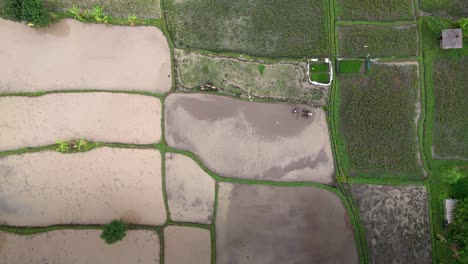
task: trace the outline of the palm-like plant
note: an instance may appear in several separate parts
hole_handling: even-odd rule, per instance
[[[127,16],[129,17],[127,18],[131,26],[134,26],[138,18],[137,18],[136,14],[132,14],[134,15]]]
[[[93,9],[92,14],[97,22],[101,22],[107,23],[108,21],[108,16],[103,14],[104,8],[100,6],[94,6]]]
[[[81,10],[74,5],[73,4],[72,8],[69,8],[68,11],[70,13],[74,16],[74,18],[80,21],[83,21],[84,20],[82,16],[81,15]]]

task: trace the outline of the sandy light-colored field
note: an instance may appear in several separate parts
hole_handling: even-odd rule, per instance
[[[355,264],[359,263],[353,230],[347,210],[340,199],[332,192],[316,187],[285,187],[262,185],[220,183],[216,222],[217,264],[244,264],[299,263],[340,263]]]
[[[171,87],[171,63],[169,46],[163,33],[157,27],[129,27],[93,24],[86,24],[70,19],[64,19],[44,29],[35,29],[22,24],[0,19],[0,35],[5,36],[0,43],[0,92],[27,92],[51,90],[86,89],[115,90],[132,90],[158,92],[168,92]]]
[[[312,181],[324,183],[331,182],[334,169],[329,137],[325,114],[321,109],[316,108],[310,109],[313,115],[307,119],[292,113],[293,106],[282,104],[271,104],[247,102],[219,96],[202,94],[172,94],[166,98],[165,119],[166,138],[169,146],[193,152],[211,169],[225,177],[278,181]]]
[[[183,222],[193,222],[211,224],[215,197],[215,182],[213,178],[205,172],[190,158],[181,154],[166,153],[165,169],[166,169],[165,179],[168,202],[171,220]]]
[[[162,225],[166,220],[166,212],[163,199],[161,172],[161,159],[159,151],[151,149],[133,149],[100,148],[84,153],[67,154],[51,151],[14,155],[0,158],[0,223],[5,225],[26,226],[44,226],[56,224],[105,224],[116,218],[120,218],[129,223],[152,225]]]
[[[165,255],[165,264],[209,264],[211,261],[211,244],[210,231],[198,228],[177,226],[169,226],[164,229]]]
[[[97,230],[61,230],[27,236],[18,235],[9,233],[0,233],[0,263],[5,264],[37,264],[41,263],[54,264],[71,264],[98,263],[127,264],[132,263],[151,264],[155,264],[159,263],[159,253],[160,249],[158,236],[155,232],[136,230],[127,232],[127,236],[122,240],[112,245],[108,245],[99,237],[101,231]]]
[[[4,97],[0,98],[0,126],[0,151],[21,148],[55,144],[57,140],[63,140],[84,138],[94,141],[145,144],[156,143],[161,137],[161,103],[159,99],[147,96],[111,93],[68,93],[66,94],[51,94],[38,97]]]

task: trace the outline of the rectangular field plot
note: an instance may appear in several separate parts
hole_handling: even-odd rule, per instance
[[[9,113],[0,115],[0,151],[55,144],[57,140],[65,140],[85,138],[97,142],[112,142],[142,144],[151,144],[159,141],[161,134],[161,103],[159,99],[152,97],[140,95],[109,93],[60,93],[34,97],[0,97],[0,113]]]
[[[105,224],[114,219],[122,219],[128,223],[152,225],[162,225],[166,220],[166,215],[162,192],[161,165],[161,159],[159,151],[150,149],[133,149],[99,148],[85,153],[65,154],[52,151],[15,155],[0,158],[0,223],[5,225],[22,226],[45,226],[57,224]]]
[[[376,264],[381,263],[405,263],[426,264],[432,262],[431,247],[431,237],[428,207],[427,193],[424,186],[397,186],[363,185],[358,185],[354,184],[352,187],[352,195],[358,206],[365,229],[367,245],[369,249],[370,263]]]
[[[100,230],[60,230],[26,236],[0,232],[1,251],[0,258],[0,263],[5,264],[37,264],[41,263],[56,264],[82,264],[87,263],[128,264],[132,263],[149,264],[159,263],[160,242],[157,234],[152,231],[145,231],[135,230],[127,231],[127,236],[121,241],[112,245],[105,244],[104,240],[99,237],[101,232]]]
[[[46,28],[35,29],[23,24],[0,19],[0,35],[5,36],[0,43],[0,93],[6,93],[48,91],[53,90],[78,90],[82,89],[95,90],[127,90],[146,91],[163,93],[169,91],[172,83],[171,74],[171,62],[169,45],[162,31],[155,27],[128,27],[99,24],[85,24],[72,19],[64,19]]]
[[[380,57],[402,57],[417,56],[419,47],[418,42],[418,34],[417,25],[412,25],[393,26],[381,25],[341,25],[337,28],[339,48],[338,46],[340,56],[349,57],[363,57],[369,55],[373,58]]]
[[[439,16],[453,19],[457,19],[468,16],[468,5],[466,0],[419,0],[419,9],[429,15]]]
[[[340,20],[357,21],[406,21],[415,19],[413,4],[413,0],[374,0],[370,1],[356,0],[337,0],[337,14]]]
[[[299,57],[310,56],[319,57],[329,54],[329,29],[328,0],[293,0],[289,1],[279,0],[236,1],[224,0],[193,0],[188,1],[168,0],[165,4],[165,11],[167,12],[168,26],[176,45],[189,48],[206,49],[219,52],[227,51],[265,57]]]
[[[171,94],[165,100],[165,131],[168,146],[192,152],[209,168],[222,176],[243,179],[293,182],[308,181],[324,183],[331,183],[334,171],[334,165],[325,113],[321,108],[302,107],[311,114],[306,117],[292,111],[297,107],[292,105],[249,102],[220,96],[205,94]]]
[[[441,58],[435,59],[432,63],[432,75],[433,89],[435,100],[433,135],[433,140],[434,154],[435,158],[453,158],[468,159],[468,86],[466,80],[466,75],[468,67],[468,57],[445,58]]]
[[[339,128],[344,141],[344,148],[349,156],[346,165],[348,172],[351,176],[378,177],[394,177],[417,178],[423,177],[423,172],[420,165],[417,135],[417,122],[419,118],[419,92],[418,67],[416,63],[409,62],[407,66],[403,63],[385,64],[372,64],[367,76],[353,75],[343,75],[338,78],[340,103],[339,116]]]
[[[126,18],[130,15],[134,14],[138,17],[143,18],[160,18],[160,0],[43,0],[45,7],[52,11],[56,11],[67,12],[70,7],[75,6],[83,10],[92,10],[94,6],[98,5],[103,7],[105,13],[113,16]]]
[[[283,100],[306,102],[321,105],[326,104],[328,89],[323,87],[311,85],[308,81],[307,72],[307,64],[304,62],[269,63],[222,57],[209,56],[198,53],[175,49],[175,62],[177,73],[177,80],[179,88],[190,89],[201,86],[206,83],[210,83],[223,91],[228,93],[245,97],[250,96],[262,98],[271,98]]]
[[[321,188],[313,187],[285,187],[261,185],[220,183],[216,224],[217,264],[292,263],[338,263],[355,264],[359,263],[353,229],[348,211],[339,197],[332,192]]]
[[[366,73],[367,69],[366,64],[367,64],[366,60],[362,59],[342,59],[344,60],[339,60],[337,63],[337,68],[336,70],[338,74],[362,74]]]

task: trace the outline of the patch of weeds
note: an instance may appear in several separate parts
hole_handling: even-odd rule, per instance
[[[258,66],[258,68],[261,76],[262,75],[263,75],[264,72],[266,68],[265,65],[261,64]]]
[[[3,0],[3,4],[0,0],[0,14],[5,17],[12,20],[17,21],[22,21],[27,22],[29,26],[36,27],[44,27],[49,25],[51,21],[50,13],[44,6],[42,0]]]
[[[131,26],[134,26],[138,19],[136,15],[137,14],[133,14],[129,16],[128,15],[127,19]]]
[[[108,16],[104,14],[104,8],[100,6],[94,6],[92,10],[81,10],[75,6],[71,7],[73,8],[68,9],[68,12],[73,15],[75,19],[76,19],[83,22],[86,21],[93,20],[98,23],[108,23],[109,18]]]
[[[68,153],[85,152],[90,150],[96,147],[98,145],[95,143],[87,141],[84,139],[74,139],[72,140],[66,141],[58,140],[57,143],[56,151],[63,153]]]

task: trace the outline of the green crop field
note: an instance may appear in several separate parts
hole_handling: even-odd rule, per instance
[[[177,80],[179,88],[192,89],[208,82],[228,93],[233,95],[244,96],[252,96],[262,98],[268,98],[284,100],[295,102],[303,102],[324,105],[328,91],[327,89],[314,87],[308,83],[307,76],[307,64],[298,62],[280,63],[268,63],[255,61],[243,60],[226,57],[219,57],[203,55],[199,53],[175,49],[174,55],[176,64]]]
[[[416,123],[418,100],[418,70],[416,65],[399,66],[379,64],[373,64],[366,76],[352,75],[338,77],[340,102],[339,115],[339,128],[344,140],[344,147],[348,155],[347,170],[350,176],[408,178],[412,179],[424,177],[418,162],[418,147]]]
[[[346,60],[340,60],[338,63],[339,74],[360,74],[365,73],[366,69],[366,61],[364,60],[348,60],[344,59]]]
[[[371,57],[406,57],[418,55],[418,30],[416,25],[393,26],[371,25],[342,25],[337,28],[338,34],[338,47],[340,56],[360,57],[367,56],[369,53]]]
[[[468,4],[466,0],[419,0],[419,8],[423,11],[429,13],[433,15],[442,16],[455,19],[468,16]]]
[[[413,20],[415,19],[413,5],[411,0],[374,0],[370,1],[356,0],[337,0],[337,15],[340,20],[348,20],[371,21],[402,21]]]
[[[83,10],[87,9],[91,10],[96,5],[104,7],[105,14],[106,13],[116,17],[126,17],[134,14],[141,18],[160,18],[160,0],[44,0],[45,6],[50,10],[66,12],[70,8],[75,5],[77,7]]]
[[[454,58],[440,58],[433,61],[433,67],[432,71],[434,95],[435,97],[434,122],[433,141],[436,157],[451,158],[468,158],[468,86],[466,80],[466,75],[468,67],[468,57],[456,57]]]
[[[233,52],[265,57],[317,57],[329,55],[328,1],[322,0],[293,0],[289,1],[279,0],[270,1],[264,0],[250,1],[244,0],[240,1],[224,0],[197,0],[189,1],[167,0],[165,4],[165,11],[167,12],[168,26],[176,45],[183,47],[211,50],[217,52]]]

